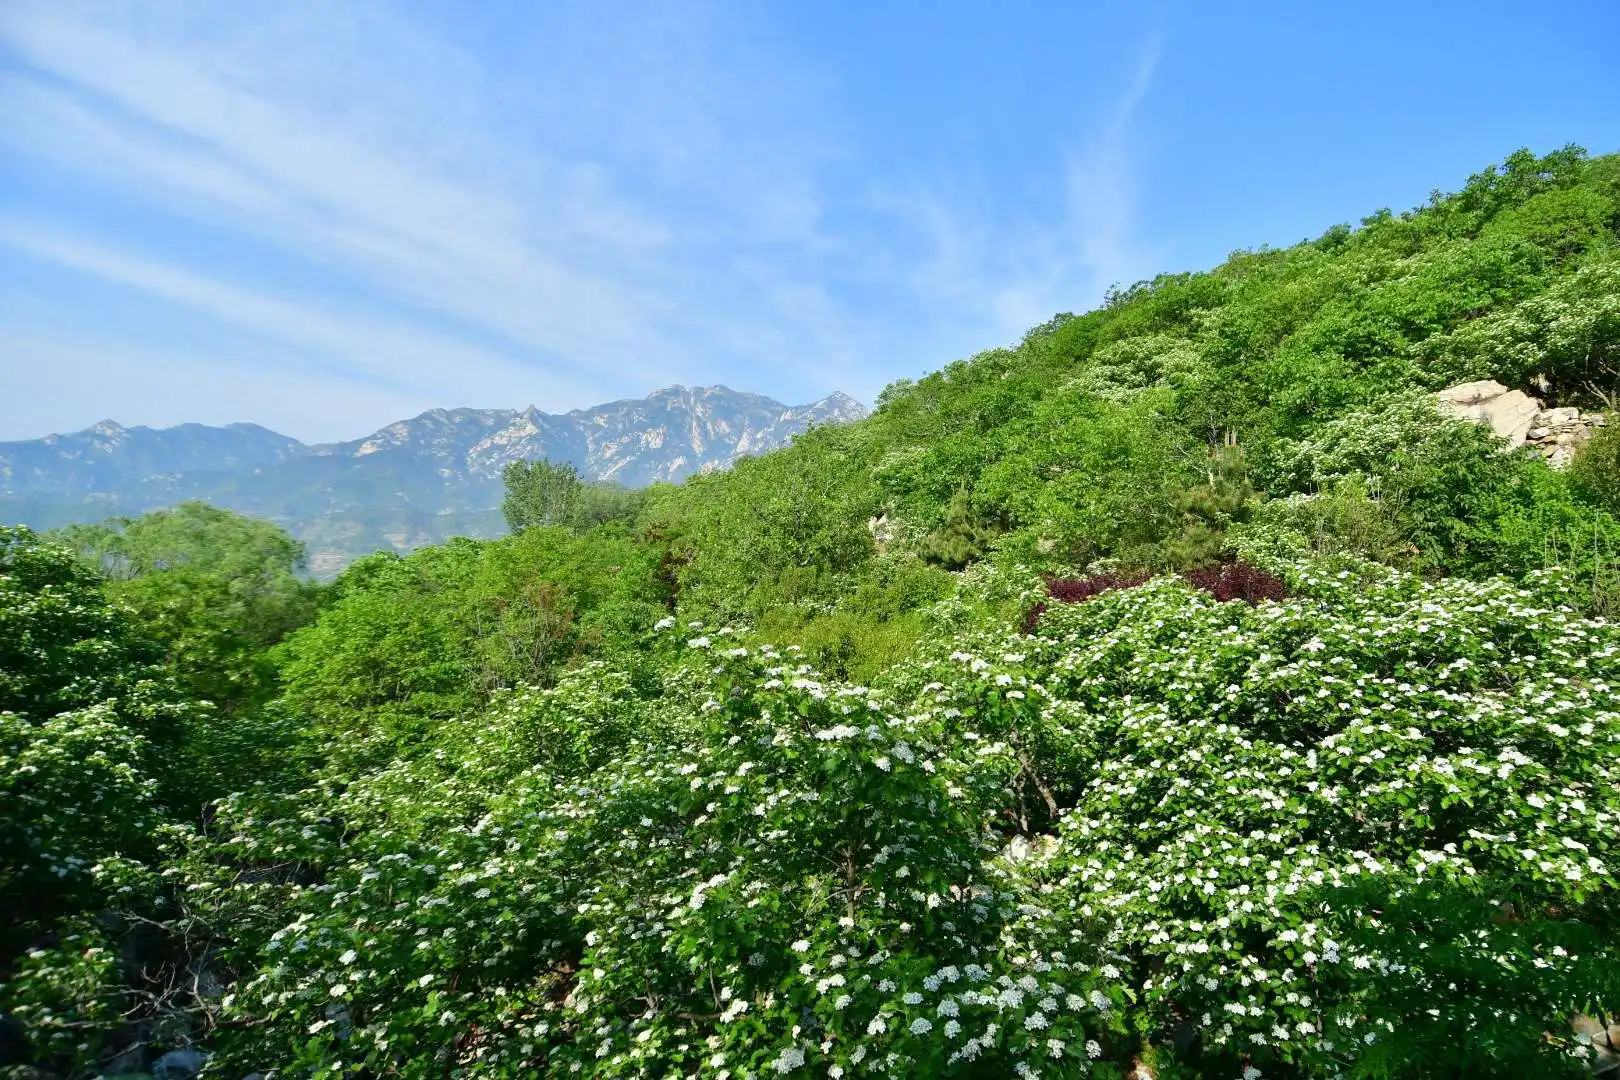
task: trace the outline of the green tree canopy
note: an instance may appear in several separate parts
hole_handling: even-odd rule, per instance
[[[198,502],[186,502],[176,508],[92,526],[69,526],[55,534],[76,548],[84,560],[108,576],[107,595],[131,607],[146,633],[166,647],[169,661],[195,694],[229,711],[263,697],[274,682],[265,650],[314,616],[319,589],[304,576],[304,547],[275,525]]]
[[[547,460],[529,461],[519,460],[506,466],[502,474],[505,491],[501,509],[509,528],[516,533],[535,526],[572,524],[580,500],[583,483],[575,467],[568,463],[554,463]]]

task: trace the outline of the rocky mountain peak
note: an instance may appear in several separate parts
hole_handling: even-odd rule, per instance
[[[825,416],[832,422],[850,422],[864,417],[868,411],[859,401],[842,392],[835,392],[807,407],[819,417]]]
[[[192,423],[166,429],[126,428],[110,419],[79,432],[0,445],[0,511],[12,520],[41,525],[100,520],[110,514],[137,513],[193,497],[275,520],[310,544],[313,564],[329,570],[378,547],[405,550],[457,534],[486,536],[500,533],[501,472],[511,461],[545,459],[572,464],[588,479],[634,486],[673,481],[784,445],[811,425],[853,421],[866,415],[865,407],[841,392],[799,407],[719,385],[692,387],[676,384],[650,394],[559,414],[526,409],[435,408],[346,442],[309,446],[252,423],[213,427]]]

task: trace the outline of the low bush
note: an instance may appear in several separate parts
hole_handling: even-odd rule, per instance
[[[1046,593],[1051,600],[1061,603],[1080,603],[1113,590],[1137,587],[1150,578],[1146,573],[1130,574],[1109,571],[1094,574],[1084,578],[1070,579],[1055,578],[1047,580]],[[1033,633],[1041,616],[1048,609],[1046,602],[1040,602],[1029,609],[1024,616],[1024,628],[1026,633]]]
[[[1182,572],[1181,578],[1198,590],[1208,593],[1220,602],[1238,600],[1254,605],[1264,600],[1277,601],[1287,596],[1287,586],[1282,580],[1259,568],[1240,562],[1229,562]],[[1052,579],[1047,582],[1047,595],[1052,601],[1067,604],[1082,603],[1113,591],[1139,587],[1150,579],[1150,574],[1131,574],[1109,571],[1075,579]],[[1023,628],[1025,633],[1034,633],[1048,605],[1042,601],[1029,608],[1024,615]]]
[[[1611,513],[1620,514],[1620,415],[1616,415],[1610,424],[1594,436],[1577,454],[1570,467],[1571,475],[1587,488]]]
[[[1288,592],[1283,581],[1260,569],[1240,562],[1231,562],[1188,571],[1181,576],[1190,584],[1214,597],[1219,602],[1238,600],[1253,605],[1266,601],[1281,601]]]

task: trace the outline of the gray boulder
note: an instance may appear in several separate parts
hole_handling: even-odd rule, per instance
[[[195,1049],[188,1048],[168,1052],[157,1059],[153,1066],[153,1075],[156,1080],[192,1080],[200,1074],[208,1059],[208,1054]]]

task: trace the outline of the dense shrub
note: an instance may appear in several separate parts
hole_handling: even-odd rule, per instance
[[[284,705],[327,730],[346,727],[390,733],[408,744],[426,726],[479,709],[496,691],[518,685],[550,683],[569,662],[632,642],[664,612],[655,571],[658,553],[614,526],[581,536],[560,528],[535,527],[501,541],[460,540],[404,558],[381,554],[358,562],[333,584],[334,597],[314,623],[293,635],[279,650]]]
[[[1078,759],[1083,796],[1063,817],[1057,846],[1028,884],[1042,899],[1023,925],[1048,928],[1051,949],[1079,939],[1107,940],[1137,965],[1138,1007],[1167,1041],[1189,1025],[1199,1075],[1235,1075],[1250,1063],[1270,1074],[1275,1062],[1312,1076],[1359,1071],[1431,1076],[1477,1067],[1520,1075],[1575,1075],[1582,1050],[1569,1036],[1569,1013],[1620,993],[1612,967],[1598,957],[1615,941],[1615,786],[1591,748],[1620,739],[1615,690],[1620,648],[1614,625],[1579,620],[1503,583],[1423,585],[1396,574],[1381,584],[1302,573],[1307,597],[1258,607],[1215,605],[1169,580],[1051,611],[1033,648],[1021,638],[1011,679],[1041,681],[1043,711],[1088,748]]]
[[[40,722],[58,713],[86,706],[125,693],[150,674],[160,655],[152,643],[137,633],[127,613],[105,603],[99,576],[79,563],[70,548],[43,538],[24,527],[0,526],[0,712],[13,712]]]
[[[1535,378],[1545,379],[1561,397],[1573,401],[1613,403],[1620,390],[1620,254],[1584,265],[1543,292],[1425,344],[1423,351],[1449,363],[1445,370],[1449,377],[1494,377],[1510,384],[1527,385]]]
[[[1620,415],[1616,415],[1606,427],[1595,435],[1587,445],[1583,447],[1571,464],[1571,472],[1578,481],[1586,486],[1612,513],[1620,514]]]
[[[133,911],[152,924],[156,864],[166,812],[192,805],[193,778],[186,773],[183,748],[190,734],[212,722],[212,710],[185,700],[158,662],[160,647],[143,637],[127,611],[107,602],[98,579],[69,548],[19,528],[0,528],[0,913],[0,1018],[23,1042],[27,1060],[62,1074],[91,1076],[115,1033],[156,1014],[158,1001],[141,970],[150,955],[123,945]]]
[[[1253,605],[1265,600],[1280,601],[1286,594],[1286,587],[1283,581],[1257,568],[1241,562],[1231,562],[1185,572],[1182,576],[1195,588],[1208,593],[1220,602],[1238,600]]]
[[[1364,535],[1342,546],[1432,572],[1480,576],[1502,572],[1518,577],[1555,566],[1568,565],[1591,577],[1604,551],[1604,536],[1620,535],[1620,520],[1594,504],[1575,477],[1552,470],[1531,454],[1506,452],[1488,431],[1473,424],[1441,418],[1428,395],[1407,395],[1353,410],[1322,425],[1313,437],[1269,446],[1264,467],[1273,490],[1341,491],[1321,508],[1335,510],[1342,525]],[[1262,519],[1297,532],[1311,514],[1306,505],[1294,504],[1294,510],[1259,511]],[[1363,505],[1361,522],[1342,516],[1353,509],[1342,497],[1358,490],[1377,505]],[[1285,515],[1297,518],[1292,527],[1282,522]],[[1393,526],[1393,535],[1387,535],[1383,522]]]
[[[1288,595],[1284,581],[1260,569],[1242,562],[1228,562],[1184,572],[1181,576],[1187,583],[1223,602],[1238,600],[1254,605],[1264,600],[1277,601]],[[1143,573],[1102,572],[1078,579],[1050,579],[1045,590],[1051,601],[1067,604],[1081,603],[1116,590],[1137,588],[1149,580],[1151,575]],[[1024,617],[1023,626],[1026,633],[1034,633],[1048,607],[1044,601],[1029,608]]]
[[[996,524],[975,513],[968,491],[962,490],[952,497],[939,528],[922,537],[917,546],[918,554],[923,560],[950,570],[959,570],[988,553],[992,542],[1002,530]]]
[[[1051,600],[1062,603],[1080,603],[1107,592],[1117,589],[1133,588],[1147,581],[1150,575],[1143,573],[1131,574],[1116,572],[1102,572],[1082,578],[1052,578],[1046,582],[1046,594]],[[1026,632],[1034,632],[1041,616],[1047,609],[1047,603],[1041,602],[1030,608],[1025,615],[1023,624]]]
[[[1238,526],[1228,541],[1238,551],[1266,550],[1293,557],[1351,555],[1398,567],[1408,566],[1419,553],[1388,499],[1374,498],[1367,478],[1356,473],[1330,481],[1320,492],[1298,493],[1259,505],[1250,521]]]
[[[1552,1076],[1579,1069],[1570,1012],[1620,1002],[1620,981],[1605,957],[1615,945],[1617,795],[1605,763],[1620,741],[1620,636],[1500,582],[1427,584],[1398,574],[1372,586],[1297,565],[1303,596],[1257,606],[1225,603],[1172,577],[1053,607],[1035,637],[991,630],[961,635],[889,670],[877,691],[826,680],[774,648],[737,646],[734,632],[664,625],[662,682],[641,691],[599,669],[446,730],[441,752],[356,776],[320,776],[294,798],[247,793],[231,798],[183,862],[196,917],[232,932],[242,976],[220,1018],[223,1060],[238,1070],[290,1062],[318,1077],[359,1070],[414,1076],[687,1071],[912,1075],[1121,1074],[1140,1059],[1167,1075],[1336,1075],[1359,1070],[1425,1076],[1473,1066]],[[564,754],[571,715],[610,741]],[[260,868],[306,866],[310,884],[293,887]]]
[[[1115,589],[1132,588],[1148,580],[1148,575],[1116,572],[1103,572],[1078,579],[1052,579],[1047,584],[1047,595],[1053,600],[1064,603],[1079,603]]]

